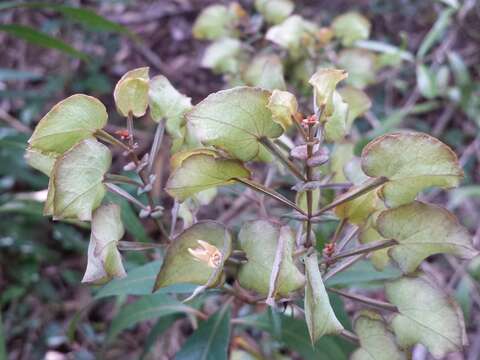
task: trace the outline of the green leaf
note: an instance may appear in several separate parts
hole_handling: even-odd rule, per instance
[[[82,282],[98,284],[106,282],[113,278],[121,278],[126,276],[120,253],[117,248],[118,241],[124,236],[124,228],[121,220],[120,207],[114,203],[102,206],[95,210],[92,220],[90,241],[88,249],[88,260],[87,267]]]
[[[61,40],[41,32],[33,28],[21,25],[11,24],[7,25],[0,25],[0,32],[5,32],[11,35],[24,40],[29,43],[43,47],[57,50],[84,61],[88,61],[89,60],[88,56],[84,53],[77,50],[71,46]]]
[[[151,294],[143,297],[138,300],[123,307],[118,314],[113,320],[109,329],[108,334],[107,342],[112,340],[121,332],[125,329],[134,325],[141,321],[150,320],[174,314],[185,313],[195,314],[197,311],[193,308],[173,299],[166,295],[160,293],[158,294]]]
[[[292,120],[293,116],[297,113],[298,109],[298,105],[296,97],[288,91],[274,90],[268,102],[267,106],[272,113],[272,118],[276,123],[280,124],[285,132],[292,124]]]
[[[442,11],[442,12],[435,23],[431,29],[427,34],[421,44],[417,53],[417,58],[421,59],[427,54],[434,44],[442,38],[444,33],[446,29],[450,24],[452,19],[451,19],[456,10],[449,8]]]
[[[191,102],[191,98],[187,97],[176,90],[165,76],[159,75],[150,80],[149,98],[150,108],[150,115],[155,122],[159,122],[163,119],[166,119],[166,127],[169,134],[174,137],[182,137],[180,129],[185,123],[185,113],[192,108]]]
[[[173,323],[182,316],[175,314],[160,318],[152,328],[149,332],[147,337],[144,342],[142,354],[138,360],[145,360],[158,339],[165,331],[171,327]]]
[[[433,254],[446,253],[468,259],[472,258],[479,253],[474,249],[471,237],[467,229],[460,224],[453,214],[441,207],[416,201],[399,207],[383,211],[376,220],[376,226],[379,232],[384,238],[397,240],[399,244],[389,249],[389,254],[404,272],[413,272],[424,259]]]
[[[230,339],[230,326],[231,310],[228,302],[217,312],[211,316],[205,321],[200,323],[198,327],[195,331],[186,341],[182,346],[181,350],[176,354],[175,359],[180,360],[228,360],[227,356]]]
[[[328,334],[338,334],[344,329],[336,317],[329,300],[319,269],[317,254],[315,253],[305,258],[306,283],[305,290],[305,317],[311,340],[313,345],[321,337]]]
[[[202,191],[219,186],[232,184],[235,183],[234,178],[242,178],[250,176],[250,172],[240,161],[236,160],[222,158],[219,154],[212,150],[205,150],[199,149],[191,151],[179,153],[171,160],[175,165],[166,185],[165,190],[173,197],[182,202],[193,195]]]
[[[338,90],[338,91],[342,98],[348,105],[347,128],[347,132],[349,132],[352,126],[355,119],[360,116],[366,112],[371,108],[372,104],[371,100],[365,92],[359,89],[355,88],[351,86],[347,86]]]
[[[333,111],[331,115],[327,117],[324,127],[325,140],[328,142],[334,142],[342,140],[346,136],[347,132],[347,118],[349,111],[349,105],[345,102],[337,91],[333,91],[332,101]]]
[[[32,167],[40,171],[46,175],[50,176],[56,159],[58,155],[50,153],[43,153],[37,149],[31,148],[27,148],[25,155],[25,159],[28,164]]]
[[[292,57],[296,59],[306,52],[306,49],[314,45],[316,39],[316,35],[319,29],[315,23],[309,21],[298,15],[291,15],[281,23],[270,28],[266,34],[265,38],[283,48],[287,49]]]
[[[222,74],[227,73],[235,74],[240,70],[240,60],[242,56],[242,44],[238,39],[230,38],[220,38],[208,46],[202,59],[202,66],[211,69],[216,73]]]
[[[433,73],[423,64],[419,64],[416,71],[417,75],[417,84],[420,92],[424,97],[428,99],[434,99],[437,95],[437,84]]]
[[[280,23],[286,19],[293,11],[295,6],[293,2],[289,0],[255,0],[255,8],[265,19],[268,23],[272,24],[276,24]]]
[[[260,87],[264,89],[271,90],[277,89],[282,90],[286,90],[286,85],[284,77],[284,68],[282,63],[280,57],[274,54],[262,54],[255,56],[248,66],[243,76],[244,80],[247,85]]]
[[[375,190],[367,193],[357,198],[339,205],[335,207],[335,214],[341,219],[347,219],[350,223],[359,225],[365,222],[368,217],[375,211],[379,209],[383,208],[379,203],[381,202],[378,197]],[[353,190],[361,186],[356,186],[351,188],[352,192]]]
[[[310,78],[309,83],[313,86],[314,90],[315,101],[318,108],[324,108],[323,112],[324,116],[331,116],[334,111],[333,97],[337,84],[348,77],[348,74],[343,70],[327,68],[320,69]]]
[[[223,5],[215,4],[205,7],[195,21],[192,31],[193,35],[196,39],[203,39],[212,40],[235,35],[236,32],[234,27],[236,18],[235,13],[231,7],[230,9]]]
[[[110,167],[111,163],[111,152],[106,146],[93,139],[85,139],[63,155],[57,159],[54,169],[53,182],[53,215],[54,219],[77,218],[83,221],[87,221],[91,220],[92,211],[99,206],[106,192],[105,187],[102,182],[104,175]],[[49,185],[49,196],[51,189]]]
[[[349,12],[336,17],[333,21],[331,26],[333,30],[336,37],[340,38],[343,46],[349,46],[353,45],[356,41],[361,40],[365,40],[369,38],[371,25],[368,19],[362,15],[356,12]]]
[[[349,163],[354,156],[353,149],[354,151],[354,145],[350,142],[345,141],[336,143],[333,148],[330,157],[330,170],[333,175],[333,182],[341,183],[347,181],[344,171],[344,167]]]
[[[237,87],[232,89],[221,91],[210,95],[191,110],[187,115],[188,122],[193,128],[200,141],[206,145],[211,145],[221,148],[241,160],[246,161],[251,160],[258,155],[261,149],[261,145],[258,140],[262,137],[276,138],[282,134],[282,127],[273,121],[271,111],[267,108],[270,92],[256,88],[242,87]]]
[[[133,69],[124,74],[117,83],[114,90],[114,97],[116,106],[119,113],[123,116],[127,117],[129,113],[136,117],[140,117],[144,115],[147,109],[149,100],[149,67],[143,67],[141,68]]]
[[[349,75],[346,83],[360,89],[364,89],[369,85],[375,82],[376,74],[376,68],[377,56],[373,53],[367,50],[354,48],[352,49],[343,49],[338,55],[338,66],[345,69]]]
[[[461,351],[467,342],[462,313],[455,301],[446,294],[439,285],[423,274],[416,277],[406,277],[390,282],[385,285],[387,298],[392,304],[396,305],[399,311],[390,321],[398,342],[402,348],[408,348],[419,342],[427,347],[435,358],[443,358],[448,352]]]
[[[280,234],[280,226],[265,220],[260,220],[245,223],[242,227],[239,234],[239,246],[245,251],[248,261],[247,263],[242,265],[239,271],[238,278],[241,286],[255,291],[263,295],[267,295],[269,291],[270,279],[270,275],[274,265],[274,261]],[[281,296],[286,296],[291,292],[296,290],[303,286],[305,281],[304,277],[295,265],[293,258],[293,252],[295,240],[291,230],[283,233],[287,237],[284,242],[283,256],[276,284],[277,294]]]
[[[379,233],[375,226],[376,220],[378,216],[381,212],[377,211],[369,217],[364,225],[360,227],[359,236],[359,243],[366,244],[383,240],[387,240]],[[377,270],[383,271],[390,261],[390,258],[388,254],[389,248],[385,248],[374,251],[370,253],[370,259]]]
[[[359,313],[354,322],[354,327],[355,333],[359,335],[361,347],[352,354],[351,360],[406,360],[407,358],[405,354],[399,349],[394,336],[388,329],[381,315],[373,311],[366,311],[366,310]]]
[[[396,268],[392,266],[386,267],[381,273],[375,269],[370,262],[365,260],[366,261],[359,261],[344,271],[337,273],[326,281],[327,286],[358,286],[361,284],[366,285],[377,282],[382,283],[386,280],[395,279],[401,276],[401,272]]]
[[[211,221],[202,221],[195,224],[178,235],[169,246],[166,253],[164,262],[157,276],[154,289],[155,290],[174,284],[185,283],[203,285],[209,282],[215,285],[220,282],[223,274],[222,271],[216,271],[223,268],[224,263],[229,256],[232,250],[231,237],[227,229],[219,223]],[[208,252],[203,256],[194,256],[201,253],[202,247],[205,248],[200,241],[208,243],[213,249],[216,248],[216,253]],[[211,276],[216,276],[212,280]]]
[[[431,187],[449,188],[457,186],[463,177],[463,172],[458,162],[457,156],[449,147],[438,140],[424,133],[406,132],[385,135],[374,140],[364,147],[362,154],[362,168],[368,176],[385,176],[390,180],[382,188],[380,194],[388,206],[396,206],[410,202],[414,200],[418,192]]]
[[[97,130],[101,129],[106,125],[108,116],[104,105],[96,98],[81,94],[75,94],[58,103],[40,120],[28,142],[30,147],[45,153],[49,153],[62,154],[76,144],[85,139],[91,137]]]

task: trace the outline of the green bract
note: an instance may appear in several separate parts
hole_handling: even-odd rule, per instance
[[[77,94],[71,96],[55,105],[40,121],[37,125],[31,137],[28,142],[31,148],[38,152],[60,154],[62,154],[76,144],[84,139],[91,137],[98,130],[103,128],[106,124],[108,116],[104,105],[96,98],[81,94]]]
[[[275,138],[280,136],[283,131],[282,127],[273,121],[271,112],[267,107],[270,95],[270,91],[247,87],[237,87],[232,89],[221,91],[210,95],[187,113],[187,119],[201,142],[206,145],[212,145],[226,151],[236,158],[244,161],[251,160],[260,154],[261,146],[258,140],[263,137]]]
[[[247,263],[241,266],[238,275],[238,280],[243,287],[253,290],[263,295],[267,295],[270,287],[270,276],[274,266],[274,261],[281,232],[280,226],[274,224],[268,221],[260,220],[246,223],[242,226],[239,235],[239,244],[241,249],[245,251],[247,259]],[[281,251],[282,255],[278,277],[276,283],[276,293],[281,296],[285,296],[303,286],[305,281],[304,277],[295,265],[292,256],[295,239],[290,229],[286,228],[288,231],[283,231],[284,239],[283,243],[284,247]]]
[[[293,116],[297,113],[298,109],[298,104],[296,99],[294,95],[289,92],[285,91],[278,90],[274,90],[271,95],[267,106],[270,110],[272,114],[272,119],[276,122],[281,125],[285,132],[289,128],[292,123]]]
[[[170,176],[166,186],[166,191],[171,195],[180,201],[182,201],[201,191],[218,186],[231,184],[235,182],[234,178],[242,178],[250,176],[250,172],[240,161],[236,160],[222,158],[218,153],[212,150],[194,150],[189,152],[179,153],[173,160],[175,168]]]
[[[139,117],[144,115],[147,109],[148,105],[149,79],[149,67],[144,67],[142,68],[135,69],[124,74],[115,87],[114,94],[115,103],[120,114],[126,117],[131,113],[134,117]]]
[[[111,161],[111,154],[109,148],[93,139],[85,139],[63,155],[58,158],[55,164],[49,187],[49,197],[53,195],[52,214],[54,219],[73,218],[77,218],[84,221],[89,221],[93,210],[99,206],[105,194],[105,187],[103,184],[103,177],[110,167]]]
[[[348,77],[348,75],[345,71],[336,69],[320,69],[310,78],[309,83],[313,86],[314,90],[315,101],[318,108],[323,108],[323,116],[331,116],[334,111],[333,97],[337,84]]]
[[[231,250],[231,237],[228,231],[222,224],[211,221],[203,221],[195,224],[176,237],[169,246],[163,263],[156,279],[154,290],[174,284],[183,283],[202,285],[209,283],[216,286],[221,280],[223,272],[223,265],[226,259],[230,256]],[[216,248],[221,256],[215,258],[212,253],[201,259],[191,254],[198,249],[202,250],[200,240],[207,243]],[[208,260],[213,260],[216,267],[212,267]]]
[[[474,257],[477,253],[472,244],[471,236],[467,231],[450,212],[438,206],[426,204],[416,201],[412,203],[384,211],[380,214],[376,221],[376,226],[379,232],[384,238],[396,240],[400,243],[389,250],[389,254],[404,272],[413,272],[424,259],[433,254],[446,253],[469,259]]]
[[[368,39],[370,34],[370,29],[371,25],[369,21],[365,17],[358,13],[354,12],[349,12],[336,17],[332,23],[332,28],[336,36],[340,38],[344,46],[351,46],[355,41],[360,40]]]
[[[401,351],[395,341],[394,335],[388,330],[386,324],[380,314],[372,311],[366,311],[366,310],[359,313],[354,322],[354,330],[359,335],[361,347],[354,352],[351,357],[351,360],[406,360],[407,358],[405,354]]]
[[[91,227],[91,235],[88,250],[88,264],[82,282],[93,283],[97,284],[106,282],[113,278],[127,276],[123,266],[121,256],[117,248],[118,241],[124,236],[124,228],[121,219],[119,206],[115,204],[110,204],[101,206],[94,212]]]
[[[460,351],[467,342],[463,317],[460,309],[456,303],[446,295],[438,285],[424,275],[416,277],[407,277],[387,283],[385,287],[388,299],[398,308],[399,312],[391,320],[391,325],[395,333],[398,342],[401,347],[407,348],[417,343],[425,345],[435,358],[441,358],[449,352]]]
[[[336,317],[329,300],[319,269],[317,255],[315,253],[305,258],[305,272],[306,276],[305,297],[305,316],[311,339],[313,345],[321,336],[328,334],[339,334],[343,329],[343,327]]]
[[[449,147],[438,140],[426,134],[410,132],[387,134],[372,141],[362,151],[362,167],[365,173],[370,176],[386,176],[390,181],[381,189],[381,195],[388,206],[396,206],[408,203],[414,200],[418,192],[431,187],[449,188],[457,186],[463,177],[463,172],[458,163],[457,156]]]
[[[182,94],[176,90],[165,76],[159,75],[150,80],[149,96],[150,110],[150,115],[155,122],[158,122],[165,118],[167,131],[175,138],[182,137],[180,128],[185,123],[184,115],[192,107],[190,98]]]

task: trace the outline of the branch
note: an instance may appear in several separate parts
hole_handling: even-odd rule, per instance
[[[271,140],[265,137],[261,137],[258,141],[262,144],[288,168],[297,178],[303,181],[306,181],[306,179],[302,174],[295,164],[278,149],[275,144],[270,141]]]
[[[331,288],[327,288],[327,290],[334,293],[350,299],[356,301],[357,301],[370,306],[394,312],[398,312],[398,308],[394,305],[383,301],[377,300],[361,295],[349,293],[339,289]]]

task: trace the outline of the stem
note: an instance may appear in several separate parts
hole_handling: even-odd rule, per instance
[[[306,182],[306,178],[302,175],[300,171],[295,164],[278,149],[275,144],[265,137],[261,137],[259,140],[260,144],[261,143],[275,156],[299,179]]]
[[[120,196],[129,201],[143,210],[148,210],[148,208],[138,200],[127,192],[121,188],[111,183],[107,182],[106,181],[105,185],[109,191]]]
[[[359,255],[348,258],[346,261],[342,262],[334,268],[325,273],[324,277],[323,275],[323,279],[326,283],[327,280],[335,275],[340,272],[343,271],[351,266],[355,263],[360,260],[366,256],[366,254],[359,254]]]
[[[113,145],[116,145],[122,148],[127,152],[131,152],[131,148],[127,145],[122,142],[103,129],[100,129],[95,132],[95,136],[96,136],[105,141]]]
[[[118,248],[119,250],[132,251],[140,251],[154,249],[164,249],[165,245],[161,244],[151,243],[142,242],[120,241],[118,243]]]
[[[133,114],[130,110],[127,117],[127,124],[128,138],[129,146],[132,150],[134,147],[134,133],[133,118]]]
[[[105,179],[107,182],[114,183],[120,183],[134,185],[138,187],[143,187],[143,184],[137,181],[126,176],[115,174],[111,174],[107,173],[106,175],[105,173]]]
[[[393,239],[388,240],[384,240],[378,241],[363,245],[351,250],[347,250],[339,253],[327,260],[329,262],[334,262],[342,258],[348,257],[359,254],[367,253],[395,245],[399,243]]]
[[[345,193],[336,198],[334,201],[321,209],[313,215],[314,217],[334,208],[339,205],[357,198],[367,193],[384,184],[389,180],[385,177],[379,177],[367,181],[360,187],[353,190]]]
[[[306,221],[306,236],[305,247],[309,248],[312,244],[311,236],[312,226],[311,217],[312,219],[313,205],[313,201],[312,190],[306,190],[307,210],[307,215],[308,217]],[[308,161],[312,156],[313,152],[312,137],[312,129],[314,128],[310,124],[308,128],[307,139],[307,158],[305,161],[306,182],[312,181],[312,168],[308,165]]]
[[[394,312],[398,312],[398,308],[394,305],[387,302],[382,301],[373,299],[362,295],[354,294],[338,289],[332,288],[327,288],[327,290],[334,293],[353,300],[363,303],[370,306]]]
[[[308,215],[294,203],[282,195],[254,181],[244,178],[232,178],[241,183],[258,192],[260,192],[266,195],[299,212],[304,215]]]
[[[154,138],[151,149],[149,155],[147,171],[148,175],[152,173],[153,165],[155,161],[156,157],[164,136],[166,120],[165,119],[161,119],[156,128],[156,130]]]
[[[334,244],[336,243],[338,239],[340,234],[344,228],[345,224],[346,226],[347,221],[346,219],[342,219],[339,223],[336,229],[333,237],[331,241],[332,244]]]
[[[343,337],[353,343],[357,345],[359,344],[359,340],[358,336],[351,332],[345,329],[343,329],[340,333],[339,335]]]

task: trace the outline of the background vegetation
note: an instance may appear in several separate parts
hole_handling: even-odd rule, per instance
[[[164,74],[178,90],[191,96],[194,104],[210,93],[225,88],[225,79],[200,66],[205,43],[192,38],[192,25],[199,12],[214,1],[163,0],[157,1],[98,0],[60,2],[47,5],[31,2],[19,7],[16,1],[0,3],[0,129],[0,356],[16,359],[92,359],[100,354],[108,359],[137,358],[143,355],[153,358],[171,358],[192,332],[192,322],[170,315],[157,321],[154,315],[132,328],[126,318],[137,310],[126,306],[139,298],[125,293],[145,294],[146,282],[114,283],[100,290],[79,284],[85,267],[89,231],[75,224],[53,222],[43,216],[38,192],[47,187],[48,178],[24,164],[23,153],[32,128],[52,105],[71,94],[81,92],[98,97],[109,109],[114,109],[112,90],[121,75],[135,67],[150,66],[153,72]],[[465,180],[460,187],[450,192],[432,191],[426,195],[431,202],[441,204],[454,212],[474,236],[474,244],[479,247],[480,181],[480,4],[474,0],[417,1],[413,0],[366,1],[296,1],[296,12],[317,23],[329,25],[332,18],[348,10],[358,10],[372,22],[372,39],[399,46],[412,57],[398,66],[380,70],[366,90],[373,102],[372,108],[358,124],[358,131],[366,141],[396,128],[409,128],[433,134],[455,150],[465,171]],[[464,311],[470,343],[465,353],[452,355],[452,359],[479,359],[480,352],[480,258],[463,264],[449,257],[435,257],[422,265],[424,271],[433,275],[460,303]],[[267,315],[256,319],[256,326],[265,332],[245,332],[233,338],[233,346],[238,349],[250,349],[252,337],[261,336],[267,341],[263,353],[278,356],[310,358],[307,349],[310,345],[308,335],[294,320],[283,319],[279,330],[260,306],[258,312]],[[233,215],[239,215],[230,193],[222,193],[213,203],[197,212],[198,219],[219,217],[231,227],[239,225]],[[159,236],[152,222],[140,223],[131,207],[121,202],[128,240],[155,241]],[[357,290],[375,292],[376,270],[365,266],[342,277],[344,284],[357,283]],[[161,189],[168,175],[168,143],[164,143],[155,168],[157,176],[156,196],[164,197]],[[127,270],[159,258],[156,252],[126,253]],[[147,147],[153,135],[153,127],[146,121],[135,134]],[[334,308],[345,317],[355,309],[355,304],[334,297]],[[137,280],[156,274],[159,262],[137,270]],[[111,112],[108,130],[114,131],[125,127],[117,113]],[[326,343],[324,358],[334,358],[339,345]],[[214,298],[205,304],[209,314],[218,310],[218,299]],[[425,349],[419,345],[414,352],[414,359],[428,359]],[[328,236],[334,229],[325,228],[317,237]],[[241,213],[242,218],[252,218],[247,206]],[[252,1],[241,1],[246,10],[253,9]],[[77,12],[61,5],[75,6]]]

